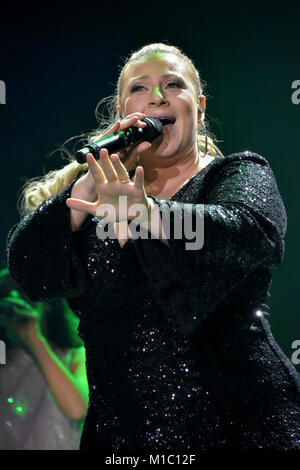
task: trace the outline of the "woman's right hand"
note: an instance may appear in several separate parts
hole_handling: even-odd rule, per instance
[[[147,126],[144,120],[146,116],[145,114],[136,112],[126,116],[124,119],[116,121],[116,123],[110,128],[108,133],[104,133],[103,137],[113,134],[117,134],[117,133],[126,129],[130,127],[138,127],[143,128]],[[142,152],[150,147],[151,147],[151,143],[147,141],[143,141],[134,148],[138,153]],[[122,161],[122,156],[123,150],[116,154],[118,154]]]

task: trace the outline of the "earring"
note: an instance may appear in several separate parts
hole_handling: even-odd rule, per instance
[[[208,145],[207,132],[206,126],[203,120],[203,124],[205,136],[205,155],[203,156],[206,156],[208,148]]]
[[[201,126],[199,130],[201,129],[204,133],[205,139],[205,151],[203,157],[203,159],[206,155],[208,150],[208,141],[207,130],[204,119],[202,118],[200,122],[201,122]]]
[[[204,108],[201,101],[200,102],[199,104],[201,113],[202,114],[201,119],[201,123],[204,131],[205,139],[205,152],[203,158],[206,156],[208,148],[208,144],[207,131],[204,118],[205,112]]]

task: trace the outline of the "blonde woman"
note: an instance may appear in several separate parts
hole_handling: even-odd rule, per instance
[[[223,156],[207,129],[205,117],[206,101],[202,83],[193,62],[177,48],[163,44],[150,44],[132,54],[125,64],[119,78],[114,105],[115,121],[110,128],[90,133],[89,142],[132,126],[145,127],[145,117],[155,117],[163,123],[162,135],[151,143],[143,142],[118,154],[109,155],[105,149],[101,150],[98,161],[89,153],[86,164],[78,165],[74,159],[68,166],[26,187],[21,208],[26,216],[9,232],[7,258],[11,272],[33,300],[44,300],[64,296],[80,319],[79,332],[85,343],[90,394],[88,412],[81,440],[81,449],[97,449],[107,452],[165,453],[217,449],[300,449],[300,378],[273,338],[267,318],[269,308],[265,303],[271,283],[272,271],[283,261],[286,214],[273,172],[265,158],[250,151]],[[134,211],[138,207],[140,211],[139,222]]]

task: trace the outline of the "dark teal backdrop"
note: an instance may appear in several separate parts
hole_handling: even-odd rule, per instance
[[[207,117],[224,154],[250,149],[266,157],[273,168],[288,215],[288,227],[284,262],[275,272],[269,301],[273,334],[290,359],[293,352],[291,345],[294,340],[300,340],[300,300],[298,240],[300,236],[299,223],[299,184],[300,166],[299,141],[300,105],[292,102],[292,83],[300,78],[299,6],[285,1],[281,6],[272,2],[230,3],[225,4],[193,2],[146,2],[138,1],[118,6],[114,3],[90,7],[86,3],[80,8],[62,3],[58,10],[41,5],[34,8],[24,5],[1,16],[1,58],[0,79],[6,83],[6,104],[0,107],[2,177],[1,191],[2,213],[1,250],[4,257],[5,240],[8,230],[18,219],[16,208],[17,193],[21,186],[23,177],[33,177],[62,165],[58,153],[50,158],[46,156],[71,136],[95,127],[94,109],[100,99],[112,93],[123,57],[146,43],[166,40],[182,48],[194,61],[207,85]]]

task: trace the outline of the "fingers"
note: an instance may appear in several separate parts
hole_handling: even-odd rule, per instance
[[[98,197],[101,192],[100,185],[106,183],[112,183],[120,181],[130,180],[127,170],[120,160],[117,154],[113,154],[109,156],[107,149],[100,149],[100,166],[91,153],[87,155],[86,160],[88,164],[93,178],[95,182],[95,186],[97,191]],[[76,203],[76,208],[72,201],[72,208],[79,210],[86,211],[87,207]]]
[[[100,152],[100,165],[106,178],[108,182],[113,182],[118,181],[118,175],[115,169],[110,160],[108,152],[106,149],[101,149]]]
[[[123,130],[131,126],[141,127],[142,128],[146,126],[146,123],[142,120],[145,119],[146,115],[142,113],[137,112],[128,115],[123,119],[120,122],[120,129]]]
[[[110,157],[111,160],[117,173],[118,177],[120,181],[124,181],[128,179],[130,179],[126,168],[121,161],[118,155],[116,154],[112,154]]]
[[[145,119],[146,115],[142,113],[137,112],[127,115],[124,119],[116,121],[113,126],[110,127],[102,136],[102,138],[106,137],[112,134],[116,134],[121,130],[123,130],[131,126],[141,127],[145,127],[146,123],[142,120]]]
[[[66,205],[71,209],[77,210],[78,211],[95,215],[97,207],[96,203],[92,203],[85,201],[73,198],[68,198],[66,201]]]
[[[137,189],[144,191],[144,171],[142,166],[138,166],[135,171],[134,179],[134,183]]]
[[[91,153],[88,153],[86,157],[86,161],[88,164],[93,178],[95,183],[96,189],[98,185],[102,184],[106,181],[104,172]],[[103,150],[107,153],[107,152],[104,148]],[[100,156],[102,151],[101,149]]]
[[[136,112],[130,114],[126,116],[121,120],[116,121],[114,125],[102,136],[103,138],[113,134],[116,135],[120,131],[125,130],[130,127],[134,127],[145,128],[147,124],[144,120],[146,116],[144,113]],[[149,148],[150,148],[151,144],[146,142],[141,142],[137,148],[137,152],[141,152]],[[125,156],[124,155],[125,149],[124,149],[117,153],[121,158]],[[112,172],[111,177],[111,181],[114,181],[115,176]],[[101,161],[100,164],[102,167]]]
[[[89,166],[96,187],[101,184],[108,182],[113,182],[118,181],[118,176],[110,160],[108,152],[106,149],[100,149],[100,164],[97,162],[91,153],[87,154],[86,160]]]
[[[110,128],[109,133],[117,134],[119,132],[120,126],[121,125],[120,121],[116,121],[114,125]]]
[[[126,115],[124,119],[128,119],[133,117],[135,116],[139,118],[139,119],[143,119],[147,116],[143,113],[137,112],[136,112]]]

